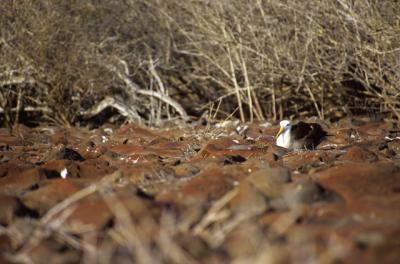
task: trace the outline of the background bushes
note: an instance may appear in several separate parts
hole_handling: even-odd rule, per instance
[[[288,1],[275,0],[219,1],[138,0],[112,1],[101,0],[81,1],[44,0],[40,1],[6,0],[0,3],[0,105],[2,126],[20,122],[48,121],[63,125],[84,123],[97,114],[132,120],[152,125],[177,117],[187,119],[187,115],[197,117],[203,115],[209,118],[238,118],[244,121],[280,119],[284,117],[317,116],[321,118],[337,119],[348,114],[365,114],[378,113],[388,119],[399,120],[400,68],[400,1],[349,0],[321,1],[314,0]],[[114,110],[105,107],[112,105]]]

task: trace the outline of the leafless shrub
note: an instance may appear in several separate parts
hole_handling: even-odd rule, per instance
[[[0,50],[3,59],[1,63],[1,107],[8,122],[17,121],[19,113],[28,106],[45,114],[47,118],[57,123],[66,125],[79,119],[82,113],[88,114],[86,110],[98,103],[107,95],[112,96],[117,103],[110,106],[122,109],[127,118],[139,121],[148,120],[154,123],[166,115],[166,111],[148,112],[169,105],[171,109],[176,109],[183,119],[187,119],[186,113],[175,100],[169,97],[160,80],[153,62],[151,48],[146,51],[147,43],[156,42],[152,38],[145,39],[146,31],[144,25],[136,24],[140,10],[139,3],[133,8],[130,3],[110,3],[106,1],[95,1],[86,3],[55,1],[43,1],[39,3],[7,1],[3,1],[0,5],[3,15],[0,21],[3,29]],[[149,85],[149,80],[158,80],[156,85]],[[151,27],[156,25],[145,25]]]
[[[398,69],[400,65],[400,6],[396,1],[350,0],[322,1],[280,1],[272,0],[232,1],[184,1],[134,0],[115,2],[102,0],[81,2],[43,1],[4,1],[0,3],[1,18],[0,53],[0,106],[6,123],[18,122],[20,114],[36,111],[55,122],[66,125],[77,122],[96,113],[93,109],[103,102],[103,106],[113,106],[126,118],[151,124],[177,116],[188,120],[186,112],[198,116],[208,108],[215,118],[238,117],[243,121],[268,118],[277,119],[289,116],[317,115],[321,118],[336,118],[348,113],[364,113],[370,110],[387,113],[389,118],[400,118],[398,98],[400,75]],[[114,104],[101,100],[112,97]]]
[[[396,93],[399,89],[399,73],[395,71],[399,64],[399,5],[389,2],[365,1],[333,1],[329,2],[311,1],[217,1],[177,4],[181,18],[170,13],[168,17],[187,40],[176,44],[175,52],[191,57],[198,65],[190,75],[196,82],[202,82],[204,87],[214,87],[230,108],[228,112],[238,110],[241,120],[254,117],[262,118],[263,114],[276,119],[287,115],[318,114],[320,118],[333,114],[347,111],[346,107],[352,107],[358,102],[365,102],[369,99],[371,104],[393,112],[397,116]],[[384,98],[383,94],[391,93]]]

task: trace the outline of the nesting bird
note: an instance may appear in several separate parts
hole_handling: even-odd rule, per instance
[[[306,123],[301,121],[297,123],[293,124],[286,120],[282,120],[280,123],[280,129],[276,137],[276,144],[281,147],[289,149],[314,149],[327,135],[320,125],[315,123]]]

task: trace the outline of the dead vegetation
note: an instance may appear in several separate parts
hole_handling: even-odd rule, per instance
[[[17,122],[46,121],[64,125],[85,124],[87,119],[110,107],[117,110],[104,114],[107,119],[114,115],[147,124],[155,125],[177,117],[188,120],[191,115],[197,117],[208,111],[208,117],[222,119],[233,117],[246,121],[315,115],[321,118],[339,118],[346,114],[382,113],[388,119],[399,119],[400,47],[400,5],[397,1],[351,0],[321,1],[278,1],[274,0],[232,1],[185,1],[133,0],[114,2],[104,1],[7,1],[0,2],[0,57],[0,105],[3,125],[10,125]]]

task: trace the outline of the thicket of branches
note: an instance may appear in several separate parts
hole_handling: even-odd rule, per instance
[[[223,118],[235,117],[245,121],[316,115],[322,118],[339,118],[345,114],[373,112],[384,113],[387,118],[400,119],[400,2],[391,0],[282,1],[278,0],[217,1],[141,0],[110,1],[102,0],[76,1],[46,0],[38,1],[6,0],[0,2],[0,107],[3,126],[23,120],[45,120],[65,125],[78,123],[104,111],[109,106],[126,118],[149,124],[158,124],[164,120],[179,117],[187,120],[191,116],[199,116],[207,110],[210,118]]]

